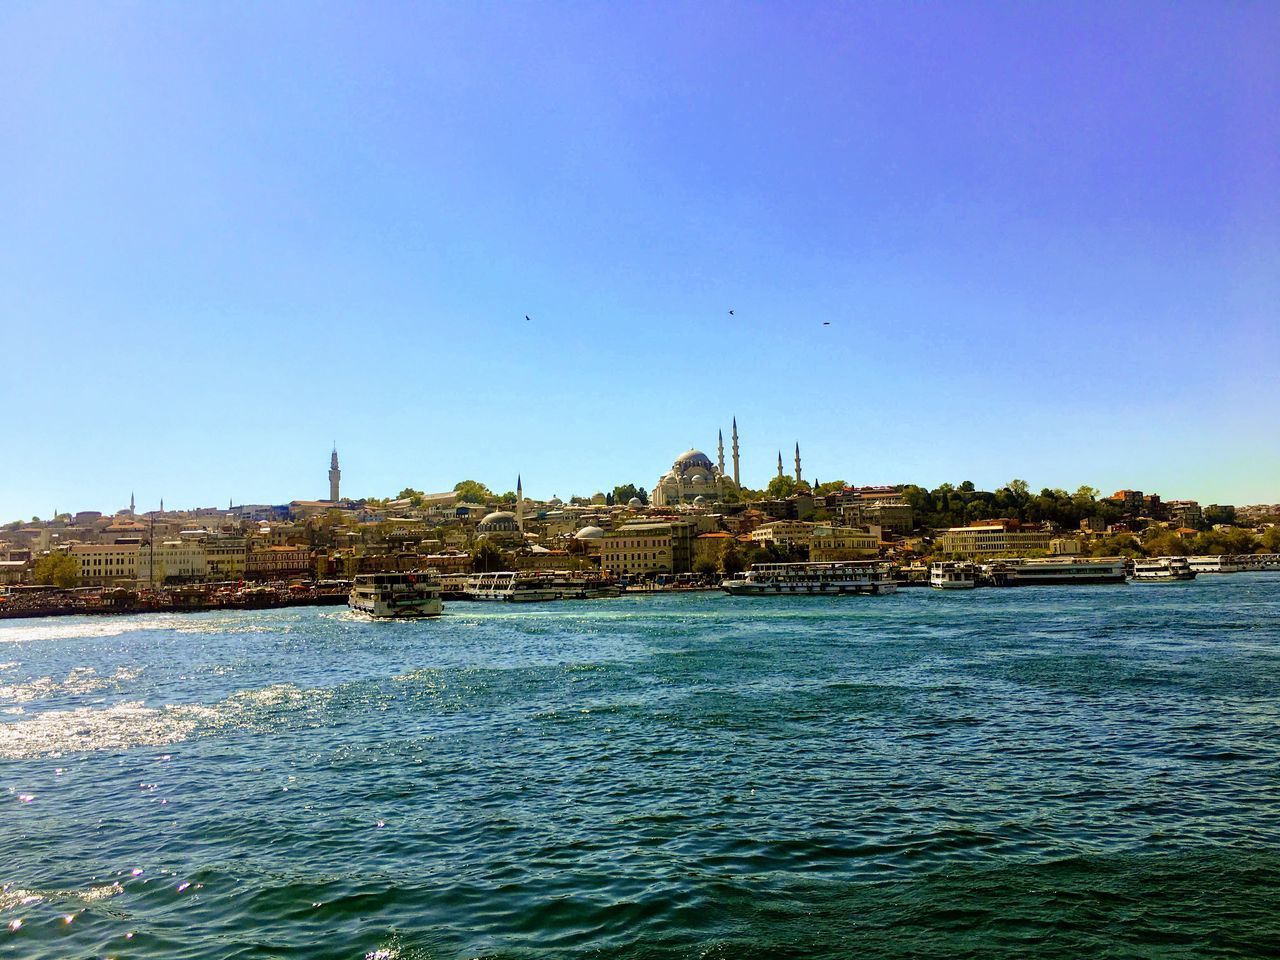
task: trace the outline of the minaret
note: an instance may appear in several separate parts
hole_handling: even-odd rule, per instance
[[[516,493],[516,517],[519,530],[522,536],[525,532],[524,511],[524,500],[522,488],[522,477],[518,474]]]
[[[330,491],[329,500],[335,503],[339,501],[339,493],[341,472],[339,466],[338,454],[335,443],[331,456],[330,468],[328,472],[329,484]]]
[[[795,447],[795,479],[798,485],[802,481],[801,462],[798,440]]]
[[[740,486],[739,471],[739,441],[735,415],[733,419],[732,432],[733,481],[736,487]]]
[[[132,491],[131,494],[129,512],[131,516],[135,516],[135,501],[134,494]]]
[[[165,509],[164,506],[164,501],[162,497],[160,500],[160,505],[159,509],[161,514],[163,514]]]
[[[718,470],[720,475],[723,476],[725,468],[725,460],[723,438],[723,433],[721,429],[718,433]]]
[[[778,451],[777,466],[777,475],[779,479],[784,477],[783,463],[780,450]]]

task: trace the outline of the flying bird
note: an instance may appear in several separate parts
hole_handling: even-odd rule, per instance
[[[729,311],[729,315],[734,315],[734,310],[732,309],[730,310]]]
[[[828,326],[830,325],[830,321],[824,321],[823,324],[824,325]]]
[[[531,318],[527,315],[525,315],[525,319],[527,322],[531,322]]]

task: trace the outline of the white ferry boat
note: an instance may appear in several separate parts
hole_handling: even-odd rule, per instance
[[[1188,558],[1191,569],[1197,573],[1232,573],[1239,572],[1245,568],[1245,564],[1241,562],[1241,558],[1230,555],[1221,555],[1217,556],[1195,556]]]
[[[473,575],[467,582],[466,597],[472,600],[516,602],[529,602],[571,599],[595,599],[621,596],[621,588],[613,581],[596,573],[584,573],[553,571],[503,571]]]
[[[443,609],[440,584],[435,574],[428,572],[380,573],[355,576],[348,600],[349,608],[377,618],[429,617],[440,615]]]
[[[896,593],[897,588],[890,563],[881,561],[835,561],[829,562],[773,563],[754,564],[745,574],[722,582],[721,589],[732,595],[756,596],[767,595],[821,595],[862,594],[879,595]]]
[[[1187,557],[1173,556],[1134,561],[1132,579],[1136,583],[1172,582],[1194,580],[1197,574],[1191,567]]]
[[[937,589],[951,590],[958,589],[974,589],[977,585],[976,575],[977,571],[974,563],[962,561],[940,561],[931,564],[929,578],[930,586]]]
[[[1125,562],[1123,558],[1071,558],[1013,559],[995,561],[987,567],[991,583],[995,586],[1101,584],[1122,584],[1126,582]]]

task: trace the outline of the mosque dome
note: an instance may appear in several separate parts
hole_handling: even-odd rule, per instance
[[[638,510],[642,508],[643,504],[638,497],[631,497],[627,504],[627,507],[632,510]]]
[[[696,507],[704,507],[706,504],[706,499],[703,495],[699,495],[694,498],[693,505]]]
[[[510,531],[519,529],[515,514],[507,511],[494,511],[484,517],[480,522],[477,528],[480,532]]]
[[[603,538],[605,534],[604,530],[597,526],[589,525],[579,529],[575,535],[575,540],[595,540]]]
[[[702,474],[695,473],[691,478],[691,482],[695,484],[701,484],[705,482],[705,479]]]
[[[709,470],[713,467],[712,462],[706,454],[696,449],[690,449],[679,456],[676,460],[674,467],[679,468],[700,467]]]

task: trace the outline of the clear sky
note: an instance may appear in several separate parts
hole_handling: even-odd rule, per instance
[[[140,509],[325,497],[330,444],[339,444],[345,496],[446,489],[465,477],[547,498],[654,481],[687,446],[714,453],[716,431],[739,419],[745,483],[762,486],[798,439],[809,478],[865,483],[1091,485],[1234,503],[1280,501],[1280,18],[1277,3],[686,3],[8,3],[0,19],[0,520],[73,509],[118,509],[135,490]]]

